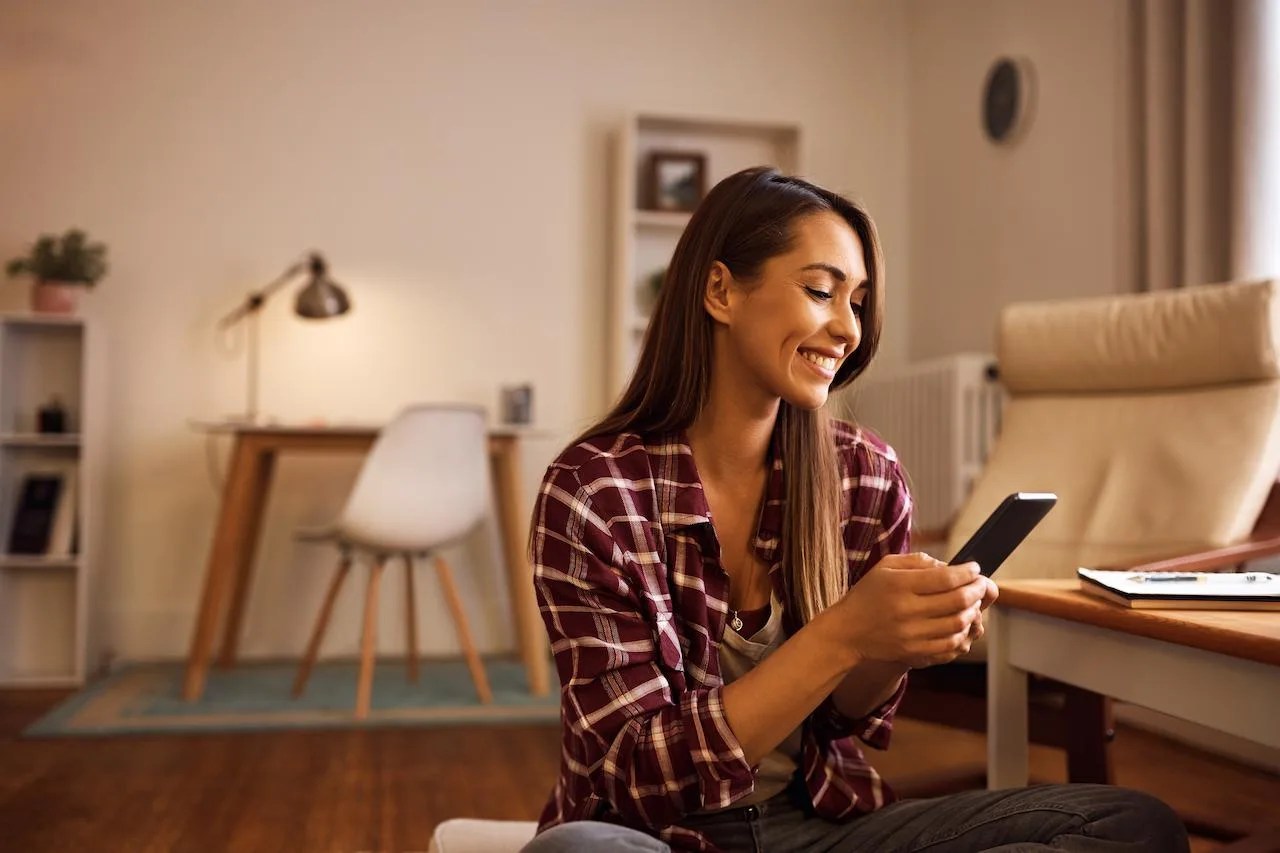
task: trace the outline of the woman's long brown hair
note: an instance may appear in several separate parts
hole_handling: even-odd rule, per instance
[[[883,316],[883,256],[874,223],[862,208],[837,194],[796,177],[782,175],[772,168],[758,167],[739,172],[718,183],[697,208],[679,241],[661,287],[633,377],[614,408],[577,440],[625,432],[654,435],[678,432],[691,426],[708,399],[711,381],[713,322],[702,302],[713,262],[722,261],[738,282],[755,283],[765,261],[792,248],[796,220],[815,213],[832,212],[844,218],[862,242],[869,289],[863,305],[862,337],[856,350],[844,361],[831,385],[831,391],[843,387],[865,370],[878,348]],[[836,601],[847,589],[846,559],[840,535],[841,476],[826,407],[810,412],[783,402],[777,415],[786,486],[783,531],[783,561],[790,608],[802,625]]]

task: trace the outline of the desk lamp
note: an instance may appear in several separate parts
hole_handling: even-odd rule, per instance
[[[228,329],[243,320],[248,320],[247,373],[247,405],[243,419],[248,423],[256,423],[258,419],[258,321],[259,312],[269,298],[304,270],[308,270],[309,280],[296,297],[294,311],[298,316],[309,319],[326,319],[346,314],[352,306],[346,291],[329,277],[327,264],[319,253],[312,252],[290,266],[278,277],[263,288],[248,295],[242,304],[219,320],[219,328]]]

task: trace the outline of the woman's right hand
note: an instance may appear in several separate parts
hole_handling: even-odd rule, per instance
[[[981,575],[976,562],[950,566],[922,553],[887,556],[866,572],[828,613],[833,617],[826,624],[835,641],[862,660],[893,662],[917,668],[948,662],[968,652],[971,644],[970,627],[978,616],[990,581]]]

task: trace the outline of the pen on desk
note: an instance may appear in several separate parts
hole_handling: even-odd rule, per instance
[[[1128,580],[1145,583],[1166,582],[1209,582],[1211,578],[1224,582],[1231,581],[1242,581],[1248,583],[1263,582],[1272,580],[1271,574],[1250,572],[1244,573],[1196,574],[1137,574],[1128,576]]]

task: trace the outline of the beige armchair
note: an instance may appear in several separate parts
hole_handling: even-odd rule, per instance
[[[954,553],[1006,494],[1017,491],[1053,491],[1060,502],[999,571],[995,579],[1073,577],[1077,567],[1211,570],[1280,552],[1280,502],[1272,499],[1280,466],[1280,296],[1272,281],[1206,285],[1159,293],[1012,305],[1000,317],[997,353],[1001,379],[1009,394],[999,437],[985,469],[949,531],[945,557]],[[1106,749],[1110,727],[1109,705],[1099,696],[1041,681],[1032,706],[1032,737],[1067,749],[1072,781],[1111,781]],[[967,660],[915,673],[900,715],[985,731],[985,675],[982,648]],[[979,772],[941,779],[914,779],[898,786],[916,795],[982,784]]]

